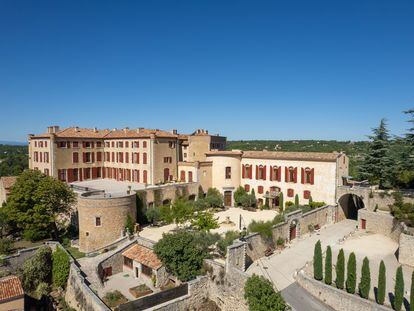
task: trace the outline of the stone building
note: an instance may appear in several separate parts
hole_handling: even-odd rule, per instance
[[[13,186],[17,179],[17,177],[13,176],[5,176],[0,178],[0,208],[5,201],[6,201],[9,194],[12,186]]]
[[[0,310],[10,310],[21,311],[25,310],[24,293],[20,279],[16,276],[8,276],[6,277],[0,278]]]

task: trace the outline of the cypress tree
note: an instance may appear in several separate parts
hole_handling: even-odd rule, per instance
[[[312,205],[310,204],[314,201],[313,200],[312,196],[309,196],[309,205]]]
[[[343,249],[341,249],[338,254],[336,266],[336,282],[335,280],[336,286],[337,288],[342,289],[344,288],[344,274],[345,262],[344,253]]]
[[[414,308],[414,271],[413,271],[411,279],[411,283],[410,298],[410,310],[413,310]]]
[[[299,206],[299,197],[297,193],[295,196],[295,206]]]
[[[361,273],[361,279],[359,285],[359,293],[362,298],[368,299],[370,290],[371,280],[370,272],[369,261],[367,257],[365,257],[363,261],[363,263]]]
[[[331,248],[332,247],[328,246],[326,251],[325,264],[325,282],[326,284],[331,285],[332,283],[332,253]]]
[[[279,205],[280,211],[283,211],[284,209],[284,201],[283,194],[281,191],[279,194]]]
[[[319,239],[316,244],[315,243],[313,262],[314,274],[314,278],[317,280],[322,280],[323,278],[323,271],[322,254],[321,243]]]
[[[353,294],[355,293],[356,283],[356,258],[354,253],[352,252],[349,256],[347,264],[347,271],[346,288],[347,292]]]
[[[378,286],[377,299],[377,303],[382,305],[383,304],[384,304],[386,288],[386,268],[383,260],[382,259],[379,268]]]
[[[404,283],[402,267],[401,266],[397,269],[396,273],[396,277],[394,293],[394,301],[393,306],[395,311],[400,311],[403,303],[404,297]]]

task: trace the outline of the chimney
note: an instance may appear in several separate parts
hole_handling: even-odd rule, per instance
[[[172,128],[171,133],[176,135],[178,133],[177,130],[178,129],[173,129]]]
[[[124,133],[128,133],[127,132],[129,129],[129,127],[126,127],[123,129]]]
[[[57,125],[53,126],[49,126],[47,129],[47,132],[50,134],[55,133],[59,131],[59,126],[55,126]]]
[[[77,125],[75,128],[75,132],[79,132],[79,127]]]
[[[143,132],[144,128],[142,127],[141,127],[137,129],[138,134],[139,133]]]
[[[95,126],[93,130],[96,134],[98,131],[98,130]]]

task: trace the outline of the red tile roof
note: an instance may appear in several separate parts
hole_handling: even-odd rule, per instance
[[[9,277],[0,278],[0,303],[15,299],[24,297],[24,293],[20,279],[16,276],[7,276]]]
[[[125,257],[129,258],[156,270],[160,268],[162,265],[161,261],[158,258],[154,252],[149,248],[136,244],[127,250],[123,253],[121,254]]]
[[[15,176],[4,176],[6,177],[1,177],[0,180],[3,185],[4,188],[6,189],[10,189],[15,183],[17,179],[17,177]]]

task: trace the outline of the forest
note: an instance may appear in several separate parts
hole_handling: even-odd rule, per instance
[[[24,169],[28,168],[28,147],[19,145],[4,145],[0,144],[0,176],[15,176],[20,174]]]

